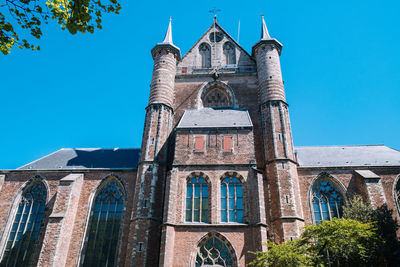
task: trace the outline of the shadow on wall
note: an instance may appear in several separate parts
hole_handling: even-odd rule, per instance
[[[128,168],[136,168],[138,164],[140,157],[140,149],[107,149],[85,150],[75,149],[76,156],[68,161],[66,165],[69,166],[92,168],[108,168],[113,169]]]

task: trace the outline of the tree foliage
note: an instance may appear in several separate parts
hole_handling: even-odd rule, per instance
[[[89,32],[93,33],[96,29],[102,29],[102,15],[105,13],[113,13],[118,14],[122,6],[115,0],[102,0],[108,2],[103,2],[100,0],[0,0],[0,51],[5,55],[9,53],[14,46],[21,48],[40,49],[29,41],[21,37],[26,35],[38,39],[42,36],[42,28],[43,23],[47,23],[51,20],[56,21],[64,31],[66,29],[72,34]]]
[[[258,267],[265,266],[286,266],[290,267],[299,266],[347,266],[353,264],[359,266],[367,263],[371,249],[377,238],[373,224],[360,222],[350,219],[339,219],[335,218],[331,221],[323,221],[318,225],[309,225],[305,227],[301,236],[294,241],[287,241],[280,244],[269,245],[270,249],[265,252],[256,252],[257,258],[251,264]]]
[[[256,259],[250,264],[257,267],[262,267],[267,265],[276,267],[299,266],[313,266],[314,260],[313,258],[314,254],[309,252],[307,246],[303,246],[299,245],[299,240],[290,241],[290,240],[278,245],[270,241],[268,243],[268,252],[255,252]]]
[[[280,244],[268,243],[269,250],[265,252],[255,252],[256,259],[250,264],[257,267],[266,266],[353,266],[398,266],[400,261],[400,246],[396,234],[398,227],[397,223],[392,216],[392,211],[388,209],[386,205],[376,208],[372,207],[369,203],[365,203],[360,196],[356,196],[343,208],[343,218],[339,219],[335,218],[331,221],[323,221],[317,225],[310,225],[305,227],[303,232],[299,238],[293,241],[287,241]]]
[[[376,229],[377,239],[369,260],[369,264],[372,266],[397,266],[400,261],[400,244],[397,239],[396,232],[398,228],[397,221],[395,221],[392,216],[392,210],[388,209],[386,204],[374,209],[369,203],[365,203],[360,196],[355,196],[343,210],[343,217],[352,219],[366,223],[371,223]]]

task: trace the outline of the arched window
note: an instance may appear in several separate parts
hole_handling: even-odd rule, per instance
[[[395,201],[397,205],[397,208],[400,215],[400,175],[397,180],[396,186],[395,189]]]
[[[226,177],[221,182],[221,222],[236,222],[243,223],[243,194],[242,185],[238,178],[234,177]]]
[[[211,50],[209,45],[205,43],[202,43],[199,47],[199,51],[201,58],[201,67],[204,68],[211,68]]]
[[[314,217],[315,223],[318,225],[320,221],[325,220],[330,220],[335,217],[341,218],[342,214],[342,209],[344,202],[343,196],[340,192],[332,182],[326,179],[319,179],[314,185],[312,189],[312,206]]]
[[[227,246],[218,238],[214,235],[211,235],[206,241],[201,244],[197,251],[196,262],[195,267],[211,266],[219,266],[230,267],[234,266],[232,256]]]
[[[82,266],[116,266],[116,262],[117,246],[119,237],[120,227],[122,220],[122,213],[124,205],[124,191],[122,185],[114,177],[100,187],[95,196],[85,240],[86,244],[84,255],[82,257]]]
[[[187,182],[186,207],[186,222],[203,222],[208,223],[208,185],[203,177],[192,177]]]
[[[225,56],[225,60],[227,66],[228,65],[236,64],[236,62],[235,47],[229,42],[225,42],[223,46],[223,52]]]
[[[45,208],[47,196],[47,191],[45,185],[40,180],[35,178],[26,188],[23,193],[17,209],[17,211],[6,246],[0,266],[27,266],[33,262],[31,258],[37,244],[40,228]]]
[[[203,106],[206,107],[231,107],[233,104],[231,98],[227,92],[226,93],[226,89],[218,88],[219,87],[216,87],[208,89],[202,97]]]

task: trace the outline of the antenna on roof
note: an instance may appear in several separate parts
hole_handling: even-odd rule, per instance
[[[240,18],[238,24],[238,29],[237,42],[239,45],[240,33]]]

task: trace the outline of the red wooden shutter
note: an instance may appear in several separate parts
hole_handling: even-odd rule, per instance
[[[223,136],[223,152],[231,152],[232,150],[232,136],[228,135],[224,135],[226,136]]]
[[[202,136],[195,136],[195,152],[204,152],[204,137]]]

